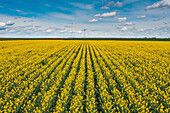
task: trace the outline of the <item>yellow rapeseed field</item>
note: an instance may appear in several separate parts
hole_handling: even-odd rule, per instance
[[[0,113],[28,112],[45,113],[52,112],[59,113],[63,113],[67,112],[72,113],[76,112],[99,113],[97,112],[106,113],[116,113],[114,112],[123,113],[136,112],[146,113],[150,112],[157,113],[166,113],[170,112],[170,42],[148,41],[67,41],[27,40],[29,41],[0,41]]]

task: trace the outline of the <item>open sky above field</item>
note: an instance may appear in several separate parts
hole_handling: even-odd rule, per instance
[[[97,36],[126,37],[141,37],[147,36],[166,37],[170,37],[170,0],[0,0],[0,37],[4,36],[17,37],[23,37],[21,36],[30,37],[42,36],[45,37],[56,36],[60,37],[75,36],[83,36],[84,34],[83,29],[86,29],[86,36]]]

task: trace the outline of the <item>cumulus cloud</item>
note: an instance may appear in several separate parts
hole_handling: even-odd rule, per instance
[[[82,32],[82,30],[75,31],[78,33],[81,34]]]
[[[148,6],[145,8],[146,10],[160,8],[170,8],[170,0],[163,0],[158,2],[157,2],[152,5]]]
[[[17,9],[14,11],[19,12],[24,12],[21,10]]]
[[[142,32],[146,30],[144,29],[139,29],[138,31]]]
[[[146,15],[141,15],[143,16],[139,16],[136,18],[146,18]]]
[[[64,29],[59,31],[60,33],[64,33],[68,31]]]
[[[133,23],[132,22],[129,22],[125,23],[125,25],[133,25]]]
[[[103,18],[99,18],[98,20],[103,20]]]
[[[93,16],[97,17],[100,17],[102,15],[100,14],[97,14]]]
[[[55,30],[51,29],[47,29],[46,32],[49,33],[53,32]]]
[[[89,20],[89,22],[97,22],[99,20],[97,19],[91,19],[93,20]]]
[[[142,28],[137,30],[139,31],[137,32],[151,32],[157,29],[153,28],[144,28],[146,29]]]
[[[122,27],[121,31],[127,31],[129,29],[126,27]]]
[[[9,20],[6,24],[7,26],[11,26],[15,24],[14,22],[10,21]]]
[[[88,4],[87,6],[87,4],[75,3],[71,3],[71,5],[74,5],[72,6],[77,7],[83,9],[93,9],[93,5],[92,4]]]
[[[81,34],[82,32],[82,30],[72,30],[68,32],[70,33],[74,34],[72,33]]]
[[[97,17],[114,17],[116,15],[116,11],[112,11],[114,12],[109,12],[101,14],[97,14],[93,16]]]
[[[7,21],[9,22],[4,23],[6,22],[0,22],[0,25],[1,29],[7,29],[5,27],[14,25],[15,23],[11,21]]]
[[[115,5],[115,7],[122,7],[123,5],[124,4],[118,1]]]
[[[127,18],[125,17],[121,18],[118,18],[118,20],[119,22],[123,22],[127,20]]]
[[[0,23],[0,27],[7,25],[5,24],[7,23],[1,22]]]
[[[111,2],[108,2],[106,6],[113,7],[122,7],[123,5],[123,3],[119,2],[119,1],[115,3],[114,1],[109,1]]]
[[[110,9],[110,7],[104,6],[102,7],[100,8],[102,9]]]

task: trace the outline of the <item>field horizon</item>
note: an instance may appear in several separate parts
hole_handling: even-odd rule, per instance
[[[104,37],[96,38],[98,37],[93,37],[89,38],[91,37],[85,37],[87,38],[83,37],[76,38],[78,37],[74,38],[76,37],[61,38],[63,37],[59,38],[6,38],[0,37],[0,41],[9,40],[104,40],[102,41],[107,40],[105,41],[109,40],[113,40],[113,41],[115,40],[122,41],[120,40],[125,41],[170,41],[170,38],[158,38],[154,37],[148,38],[149,37],[141,38],[117,38],[119,37],[115,38],[110,38]]]

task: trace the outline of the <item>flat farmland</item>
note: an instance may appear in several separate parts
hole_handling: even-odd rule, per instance
[[[94,113],[101,112],[105,113],[116,112],[122,113],[131,112],[157,112],[155,113],[163,112],[170,113],[170,42],[168,41],[86,41],[79,41],[69,40],[63,41],[51,40],[29,40],[25,41],[22,40],[18,41],[0,41],[0,112],[34,112],[41,113],[54,112],[58,113],[63,112],[77,112]]]

